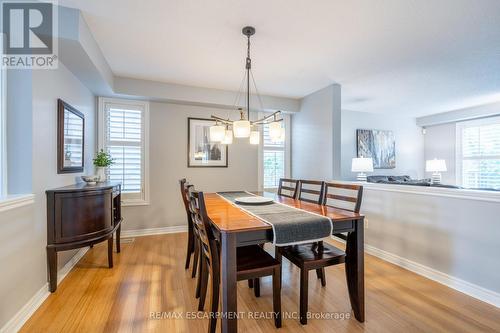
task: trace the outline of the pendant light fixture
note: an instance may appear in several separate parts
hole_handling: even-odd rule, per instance
[[[284,138],[284,129],[281,125],[283,119],[279,117],[282,111],[277,111],[270,115],[255,121],[250,121],[250,97],[251,93],[250,78],[251,77],[255,89],[255,93],[260,103],[260,109],[263,110],[262,100],[258,92],[251,69],[252,65],[250,55],[250,37],[255,34],[255,28],[250,26],[242,28],[242,32],[247,38],[247,55],[245,63],[245,73],[241,87],[243,87],[243,82],[246,81],[246,91],[240,88],[235,103],[235,108],[239,104],[239,100],[244,91],[246,102],[246,117],[242,107],[238,108],[239,114],[239,120],[231,121],[229,118],[225,119],[212,115],[211,118],[215,120],[216,124],[210,127],[210,140],[214,142],[220,142],[224,144],[231,144],[233,140],[233,134],[235,138],[248,138],[251,144],[260,144],[260,133],[255,126],[269,124],[269,131],[272,142],[281,142]],[[232,130],[227,129],[232,126]]]

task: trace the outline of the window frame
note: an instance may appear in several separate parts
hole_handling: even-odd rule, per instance
[[[150,205],[150,199],[149,166],[149,132],[150,128],[149,113],[149,101],[144,101],[132,100],[113,98],[99,97],[98,102],[98,150],[103,149],[105,150],[107,142],[106,137],[107,130],[106,127],[106,109],[108,105],[112,105],[125,107],[132,107],[135,109],[141,109],[144,113],[143,121],[144,120],[142,139],[142,169],[142,190],[140,193],[140,198],[132,198],[128,197],[127,193],[122,193],[122,206],[133,206]]]
[[[495,124],[500,124],[500,116],[494,116],[490,117],[477,119],[459,122],[456,123],[456,140],[455,163],[455,173],[456,184],[459,186],[463,186],[463,160],[479,160],[500,159],[500,155],[489,156],[485,159],[483,156],[463,158],[463,136],[462,136],[464,128],[476,127]]]
[[[264,147],[264,133],[263,128],[260,128],[260,142],[258,150],[258,191],[277,191],[278,187],[274,188],[264,188],[264,167],[263,162],[264,150],[284,151],[285,161],[285,173],[284,177],[289,179],[291,172],[291,119],[290,115],[286,114],[282,114],[283,121],[285,126],[285,143],[284,148],[278,147]],[[260,119],[269,114],[267,113],[259,112],[258,117]]]

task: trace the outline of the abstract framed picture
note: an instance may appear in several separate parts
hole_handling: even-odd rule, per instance
[[[228,167],[228,146],[220,143],[210,141],[210,126],[214,125],[215,121],[210,119],[196,118],[188,118],[188,167]]]
[[[396,167],[395,138],[393,131],[383,130],[357,129],[357,157],[363,157],[372,158],[374,169],[392,169]]]

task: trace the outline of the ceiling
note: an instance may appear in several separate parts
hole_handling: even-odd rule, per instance
[[[441,112],[500,100],[500,0],[276,0],[207,0],[166,0],[60,0],[59,4],[80,9],[114,74],[119,76],[204,87],[237,90],[242,78],[247,43],[240,29],[246,25],[254,25],[258,31],[252,39],[253,71],[260,93],[299,98],[335,82],[342,85],[342,108],[349,110],[418,116]]]

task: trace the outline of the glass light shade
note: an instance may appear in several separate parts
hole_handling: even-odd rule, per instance
[[[220,142],[224,139],[225,135],[225,126],[221,125],[215,125],[210,127],[210,141],[213,142]]]
[[[250,136],[251,128],[250,121],[246,120],[241,120],[237,121],[234,121],[233,124],[234,137],[239,138],[247,138]]]
[[[373,162],[372,158],[353,158],[352,160],[352,164],[351,171],[354,172],[373,172]]]
[[[427,160],[426,163],[426,172],[446,172],[447,170],[446,164],[445,160],[439,159],[434,159],[432,160]]]
[[[225,130],[225,135],[223,141],[222,139],[222,144],[232,144],[233,140],[233,131],[231,130]]]
[[[251,131],[250,136],[250,144],[257,145],[260,143],[260,132],[256,131]]]
[[[282,129],[281,124],[280,122],[273,122],[269,124],[269,135],[272,140],[277,140],[281,137],[282,133]]]

